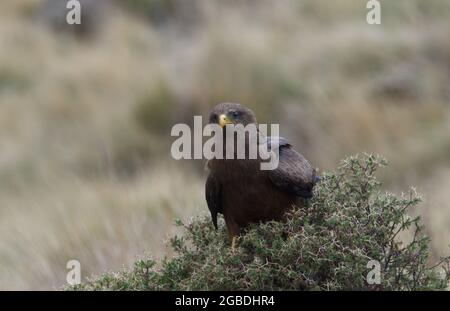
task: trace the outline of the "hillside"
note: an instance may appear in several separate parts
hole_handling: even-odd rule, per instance
[[[131,268],[139,257],[154,257],[160,269],[160,258],[175,253],[163,243],[176,230],[172,224],[177,217],[186,223],[192,217],[207,212],[204,191],[205,174],[203,161],[176,161],[170,155],[171,127],[179,123],[191,124],[194,116],[207,116],[211,108],[220,102],[239,102],[253,110],[261,123],[280,124],[280,133],[320,171],[333,171],[344,156],[361,152],[381,154],[390,160],[390,167],[377,176],[396,195],[413,184],[425,198],[421,208],[410,208],[408,215],[422,215],[423,230],[431,239],[429,246],[430,264],[447,254],[450,241],[450,97],[450,0],[382,0],[382,25],[374,26],[366,23],[366,0],[232,0],[83,0],[83,28],[74,30],[65,23],[66,8],[64,0],[0,0],[0,290],[51,290],[66,285],[67,261],[79,260],[83,277]]]

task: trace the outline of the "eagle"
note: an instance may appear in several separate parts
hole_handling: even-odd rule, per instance
[[[273,220],[283,220],[288,212],[305,205],[305,199],[311,198],[313,194],[313,187],[320,178],[316,176],[316,171],[302,155],[293,149],[292,145],[285,138],[264,136],[260,133],[257,144],[266,143],[266,150],[278,149],[279,162],[277,168],[270,170],[262,170],[260,165],[263,160],[261,157],[240,159],[241,158],[214,158],[208,161],[206,165],[209,171],[205,186],[206,201],[212,218],[212,222],[217,231],[217,217],[219,213],[223,214],[231,244],[231,249],[234,253],[236,246],[236,239],[244,228],[253,223],[265,222]],[[223,139],[227,139],[227,124],[241,125],[245,126],[253,124],[257,126],[256,116],[251,110],[237,103],[221,103],[214,107],[209,117],[209,124],[218,124],[223,132]],[[223,144],[224,156],[228,145],[225,140]],[[248,136],[245,142],[246,150],[248,146]]]

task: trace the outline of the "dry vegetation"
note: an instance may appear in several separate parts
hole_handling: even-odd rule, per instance
[[[285,222],[271,222],[253,225],[240,237],[237,252],[231,252],[226,237],[226,229],[214,230],[209,216],[198,217],[186,224],[177,221],[184,233],[171,237],[170,243],[175,255],[157,262],[150,256],[135,262],[133,268],[111,273],[105,273],[79,285],[65,288],[69,290],[313,290],[396,290],[445,290],[450,282],[450,257],[442,258],[439,262],[429,263],[429,238],[424,235],[420,217],[411,217],[407,214],[410,209],[420,206],[421,198],[413,189],[400,196],[381,190],[381,184],[376,177],[377,170],[387,164],[385,160],[377,156],[364,154],[350,157],[342,161],[336,171],[323,173],[321,180],[314,189],[314,195],[306,207],[289,214]],[[369,284],[367,263],[374,258],[380,262],[380,284]],[[411,231],[411,239],[398,242],[398,235],[405,230]]]
[[[92,20],[92,29],[81,35],[53,25],[51,18],[43,14],[45,0],[22,0],[0,2],[0,289],[45,289],[59,287],[65,282],[66,261],[73,258],[80,260],[84,276],[129,265],[146,251],[157,257],[166,252],[163,242],[175,217],[185,218],[204,210],[202,164],[175,163],[169,156],[170,128],[175,122],[190,122],[194,114],[206,114],[213,104],[223,101],[239,101],[254,108],[261,122],[280,122],[282,131],[313,164],[322,169],[331,169],[346,155],[365,151],[383,154],[390,162],[390,170],[381,177],[390,189],[401,189],[414,184],[425,197],[424,212],[425,228],[432,238],[432,250],[435,258],[446,253],[450,238],[450,46],[450,2],[413,0],[383,1],[383,26],[370,26],[365,23],[365,2],[360,0],[324,1],[311,0],[255,1],[192,1],[192,8],[181,10],[181,0],[121,0],[119,6],[103,1],[108,9],[102,18]]]

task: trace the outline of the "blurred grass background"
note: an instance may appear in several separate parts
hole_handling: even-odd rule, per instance
[[[56,289],[65,283],[67,260],[80,260],[83,276],[126,267],[138,257],[147,254],[157,257],[167,253],[164,243],[174,218],[186,218],[206,210],[203,192],[204,175],[202,163],[176,162],[170,158],[170,128],[177,122],[191,123],[194,115],[207,115],[212,106],[223,101],[237,101],[254,109],[261,123],[280,123],[282,133],[320,170],[333,169],[344,156],[365,151],[383,154],[390,162],[390,168],[381,176],[387,189],[399,191],[413,185],[426,196],[422,211],[435,258],[448,253],[450,238],[450,0],[408,0],[382,1],[382,26],[371,26],[366,23],[366,1],[284,0],[280,1],[258,0],[213,1],[201,0],[82,0],[82,28],[65,25],[65,0],[22,0],[0,2],[0,289]]]

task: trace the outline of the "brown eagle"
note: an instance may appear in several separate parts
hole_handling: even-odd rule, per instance
[[[293,149],[286,139],[279,137],[263,137],[264,142],[259,140],[257,144],[266,143],[268,149],[278,147],[279,164],[275,170],[261,170],[261,158],[253,159],[213,159],[208,161],[207,166],[210,172],[206,182],[205,192],[207,202],[212,218],[212,222],[217,230],[217,213],[223,214],[231,242],[232,252],[236,248],[236,238],[240,233],[241,229],[252,223],[274,220],[282,220],[287,212],[293,209],[302,207],[304,199],[311,198],[314,185],[318,179],[316,172],[304,157]],[[250,124],[257,124],[255,114],[249,109],[237,103],[223,103],[216,106],[212,111],[209,118],[209,122],[219,124],[224,134],[224,140],[226,140],[226,125],[231,123],[246,126]],[[227,142],[223,142],[224,155],[227,147]]]

